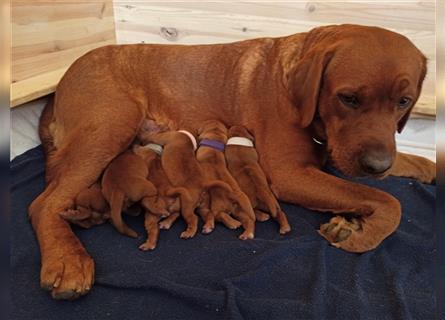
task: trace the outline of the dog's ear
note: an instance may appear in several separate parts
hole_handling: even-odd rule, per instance
[[[417,88],[418,95],[412,106],[411,106],[409,110],[399,121],[397,125],[397,133],[401,133],[406,124],[408,120],[412,110],[420,95],[423,83],[424,80],[427,72],[427,60],[426,58],[423,54],[422,57],[421,68],[421,72]]]
[[[313,119],[317,108],[319,95],[322,84],[324,71],[334,55],[335,47],[332,46],[327,48],[321,44],[317,46],[313,47],[302,53],[300,60],[291,68],[287,75],[287,87],[289,91],[291,99],[298,112],[300,121],[300,126],[303,128],[309,126]]]

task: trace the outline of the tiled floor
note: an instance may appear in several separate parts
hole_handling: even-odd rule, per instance
[[[11,116],[11,159],[31,148],[40,144],[37,132],[38,120],[47,98],[42,98],[12,109]],[[403,132],[396,137],[398,146],[398,150],[424,156],[434,161],[436,157],[435,138],[435,119],[430,119],[412,118],[407,124]]]

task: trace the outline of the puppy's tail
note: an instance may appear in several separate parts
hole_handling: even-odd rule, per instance
[[[125,223],[122,219],[122,210],[124,199],[124,193],[120,191],[113,191],[111,197],[110,201],[111,215],[111,220],[116,229],[122,234],[135,238],[137,237],[137,233],[127,225]]]
[[[245,168],[245,172],[248,174],[256,188],[258,197],[267,207],[272,217],[276,217],[280,207],[276,198],[271,190],[270,190],[267,179],[264,173],[257,166],[247,165]]]
[[[173,188],[169,188],[166,192],[166,196],[170,197],[174,197],[179,196],[181,199],[184,198],[187,200],[191,201],[191,196],[187,189],[183,187],[171,187]]]
[[[243,211],[247,213],[249,217],[250,218],[254,220],[256,219],[254,211],[251,203],[249,199],[245,193],[240,190],[236,190],[233,194],[230,194],[230,196],[231,200],[237,203],[242,210]]]
[[[191,204],[193,201],[192,197],[188,190],[186,188],[182,187],[173,187],[166,191],[166,196],[171,197],[175,197],[179,196],[182,208],[184,206],[187,207],[187,204]]]
[[[207,190],[213,188],[220,188],[228,192],[229,196],[231,200],[237,202],[241,209],[248,214],[251,219],[255,219],[254,211],[250,202],[247,196],[240,190],[233,190],[230,185],[223,181],[218,180],[214,180],[205,184],[203,188]]]

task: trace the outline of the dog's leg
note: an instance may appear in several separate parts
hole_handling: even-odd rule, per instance
[[[215,226],[215,217],[214,213],[207,209],[202,209],[198,211],[200,212],[200,214],[204,221],[204,224],[202,228],[202,233],[204,234],[208,234],[212,232],[214,230]]]
[[[244,231],[239,237],[239,239],[243,240],[252,239],[254,238],[255,226],[255,220],[250,217],[247,213],[243,211],[239,208],[236,208],[233,212],[233,214],[241,223],[244,229]]]
[[[94,262],[78,239],[73,233],[68,223],[58,214],[73,205],[73,200],[78,193],[96,181],[103,170],[110,161],[130,144],[134,137],[142,117],[142,113],[126,105],[122,107],[125,116],[119,115],[118,110],[114,112],[109,111],[102,113],[101,117],[89,117],[85,112],[92,110],[88,104],[83,108],[77,105],[75,110],[84,110],[84,122],[63,129],[63,136],[59,137],[57,148],[47,159],[47,178],[48,184],[44,192],[35,199],[29,208],[29,215],[39,243],[41,256],[41,287],[51,291],[54,298],[61,299],[74,299],[86,293],[91,289],[94,279]],[[111,110],[106,104],[102,110]],[[124,119],[120,123],[116,123],[116,119]],[[94,99],[91,104],[97,103]]]
[[[269,214],[258,209],[254,209],[255,215],[257,221],[264,222],[270,219],[270,215]]]
[[[315,168],[310,167],[302,168],[280,166],[271,171],[271,177],[281,200],[294,203],[314,210],[331,212],[343,215],[353,213],[357,220],[349,221],[343,216],[334,217],[329,223],[322,226],[319,233],[335,246],[351,252],[363,252],[373,249],[395,230],[399,224],[401,216],[401,207],[399,201],[387,193],[367,186],[347,181],[325,173]]]
[[[397,152],[396,158],[392,168],[390,170],[389,174],[395,176],[407,177],[417,179],[423,183],[427,183],[429,184],[434,182],[436,178],[436,164],[426,158],[414,155]]]
[[[159,228],[158,224],[159,220],[159,216],[154,215],[149,212],[145,212],[145,228],[147,232],[148,236],[146,241],[142,244],[138,248],[144,251],[150,250],[154,250],[156,247],[159,236]]]
[[[256,147],[259,153],[261,166],[269,175],[280,200],[293,203],[314,210],[339,214],[340,216],[335,217],[327,224],[321,227],[320,234],[327,239],[330,243],[347,251],[356,252],[364,252],[375,248],[398,227],[401,217],[401,207],[399,201],[389,194],[380,190],[360,184],[348,181],[323,172],[316,166],[321,165],[322,154],[316,144],[302,143],[302,139],[308,139],[294,128],[289,127],[285,128],[283,124],[282,130],[270,130],[267,135],[257,134]],[[356,220],[348,220],[344,216],[348,214],[354,216]],[[280,148],[276,148],[275,142],[280,140]]]
[[[281,234],[285,234],[291,231],[291,227],[289,223],[285,213],[280,209],[278,209],[276,218],[274,218],[278,223],[280,227],[279,232]]]
[[[236,229],[241,226],[241,223],[237,220],[233,218],[228,214],[225,212],[221,212],[223,211],[219,212],[215,215],[215,220],[222,223],[223,224],[228,228],[231,229]]]

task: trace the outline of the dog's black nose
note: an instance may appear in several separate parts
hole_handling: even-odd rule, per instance
[[[392,154],[388,152],[381,150],[369,150],[363,154],[359,160],[361,168],[365,172],[369,174],[380,174],[388,170],[392,166],[393,160]]]

